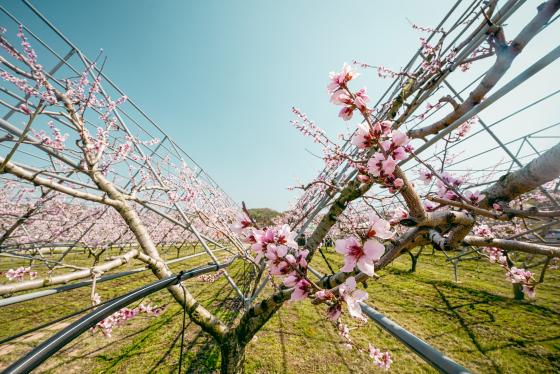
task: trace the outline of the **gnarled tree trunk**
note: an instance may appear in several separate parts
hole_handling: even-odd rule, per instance
[[[244,372],[245,350],[246,345],[239,342],[236,336],[232,334],[228,334],[223,340],[220,345],[221,355],[221,374],[236,374]]]

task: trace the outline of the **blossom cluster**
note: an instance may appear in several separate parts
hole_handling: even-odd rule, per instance
[[[330,95],[330,99],[333,104],[344,106],[339,112],[339,117],[346,121],[350,120],[353,116],[353,112],[357,109],[364,114],[368,113],[370,110],[367,106],[368,98],[365,87],[353,93],[348,89],[347,83],[356,78],[360,74],[353,70],[351,66],[345,63],[341,71],[339,72],[331,72],[329,75],[330,82],[327,87],[327,90]]]
[[[48,82],[42,65],[37,62],[37,55],[31,46],[23,31],[23,26],[19,24],[17,35],[24,53],[18,51],[2,36],[0,36],[0,46],[17,60],[22,62],[30,68],[30,73],[25,75],[32,77],[31,83],[27,78],[18,78],[5,71],[0,71],[0,77],[6,81],[15,85],[20,90],[25,93],[27,97],[36,97],[52,105],[57,102],[56,96],[52,88]],[[20,108],[25,113],[30,115],[30,112],[25,104]],[[2,29],[3,34],[7,29]]]
[[[212,283],[214,282],[222,276],[225,272],[225,270],[223,269],[221,269],[216,272],[212,274],[203,274],[197,277],[196,279],[200,281],[208,283]]]
[[[99,328],[105,336],[105,337],[110,338],[113,330],[116,327],[121,326],[129,320],[141,314],[144,314],[148,316],[158,316],[162,313],[163,309],[158,307],[155,307],[150,304],[140,304],[139,306],[131,309],[129,308],[123,308],[109,316],[97,323],[93,329]]]
[[[535,289],[535,285],[532,272],[524,269],[517,268],[513,266],[507,270],[506,277],[507,280],[514,284],[521,284],[523,292],[528,298],[533,299],[536,293]]]
[[[402,187],[404,183],[401,178],[397,178],[394,174],[397,165],[397,161],[406,159],[408,153],[412,152],[412,147],[408,144],[410,140],[407,135],[398,130],[394,130],[389,133],[388,130],[380,142],[381,149],[374,154],[369,160],[367,164],[367,169],[370,174],[382,180],[384,184],[390,188],[391,192]]]
[[[462,138],[466,136],[470,131],[472,127],[472,126],[477,124],[479,120],[478,117],[472,117],[460,125],[455,132],[458,138]]]
[[[300,250],[295,240],[297,234],[291,231],[289,225],[285,224],[280,227],[274,227],[261,229],[255,228],[251,219],[244,214],[240,214],[235,222],[229,227],[235,232],[241,235],[247,243],[251,244],[252,249],[256,255],[255,259],[257,263],[265,259],[271,275],[282,277],[283,284],[287,287],[294,287],[291,297],[291,301],[302,300],[309,296],[312,291],[312,284],[307,278],[307,263],[306,259],[309,253],[309,250]]]
[[[118,107],[127,101],[127,97],[123,96],[115,100],[108,98],[101,89],[101,75],[97,74],[96,63],[90,63],[78,77],[64,80],[64,88],[59,91],[54,89],[42,67],[37,61],[37,54],[25,36],[23,26],[19,25],[17,36],[20,40],[21,52],[12,45],[7,39],[0,35],[0,47],[9,53],[13,58],[27,66],[29,72],[17,66],[11,66],[7,61],[5,64],[24,78],[17,77],[5,70],[0,70],[0,78],[14,85],[29,98],[38,98],[41,102],[51,105],[55,105],[60,101],[64,101],[64,105],[75,105],[77,117],[75,125],[80,134],[85,154],[94,162],[98,162],[106,148],[108,148],[109,130],[119,129],[117,118],[113,115]],[[44,145],[58,151],[63,151],[68,135],[63,133],[50,122],[49,126],[52,132],[52,136],[42,131],[34,133]],[[85,125],[84,114],[89,107],[99,114],[99,119],[106,125],[96,129],[96,136],[91,136]],[[33,106],[27,101],[19,105],[17,110],[31,116]],[[118,159],[127,153],[128,146],[124,145],[117,153],[114,159]],[[0,31],[5,32],[5,28]]]
[[[378,349],[370,344],[369,347],[369,353],[370,357],[374,360],[374,362],[379,368],[387,370],[389,369],[393,361],[391,357],[390,352],[386,351],[387,352],[382,352]]]
[[[13,280],[20,282],[24,280],[25,275],[28,275],[31,280],[35,279],[37,275],[37,272],[31,270],[31,267],[20,267],[16,269],[14,269],[10,268],[5,274],[9,281],[15,281]]]
[[[48,121],[48,125],[51,130],[52,134],[51,136],[48,135],[42,130],[33,134],[41,141],[41,143],[45,146],[49,147],[57,151],[63,151],[65,148],[65,143],[69,136],[67,133],[63,135],[61,131],[56,127],[52,121]]]
[[[390,228],[390,223],[373,214],[370,218],[370,227],[366,234],[367,238],[363,243],[354,236],[350,236],[344,239],[337,240],[335,244],[335,248],[337,252],[343,254],[345,263],[341,270],[345,272],[352,272],[356,267],[365,274],[369,276],[374,276],[374,263],[380,259],[384,252],[385,248],[376,238],[383,239],[389,239],[394,235]]]
[[[533,277],[534,274],[528,270],[509,265],[507,257],[502,249],[494,247],[484,247],[483,252],[488,258],[490,262],[499,264],[506,272],[506,279],[513,284],[521,284],[523,293],[532,300],[536,294],[535,288],[536,284]],[[492,236],[488,234],[484,236]]]
[[[394,174],[398,161],[406,159],[408,153],[412,152],[413,148],[409,145],[410,139],[406,134],[398,130],[391,130],[392,126],[392,121],[379,121],[370,126],[369,122],[359,124],[352,138],[352,143],[361,149],[367,149],[378,144],[378,150],[367,162],[366,171],[372,176],[377,178],[393,192],[403,186],[404,182],[401,178],[397,178]]]
[[[428,43],[427,39],[423,38],[420,38],[422,53],[425,56],[421,65],[423,71],[431,74],[439,72],[441,70],[443,63],[437,58],[441,48],[440,44],[433,46]]]
[[[503,266],[507,266],[507,258],[504,254],[503,250],[499,248],[493,247],[484,247],[483,250],[488,257],[489,261],[492,263],[497,263]]]
[[[439,175],[431,170],[422,168],[418,172],[420,180],[426,184],[430,183],[435,177],[436,181],[436,185],[438,189],[437,194],[440,197],[448,200],[457,201],[461,199],[461,197],[466,201],[472,205],[478,205],[486,196],[479,191],[472,191],[468,190],[464,191],[463,196],[459,196],[458,191],[458,187],[459,189],[466,180],[462,177],[456,177],[447,172],[444,172]],[[428,211],[432,211],[435,206],[428,202],[425,205]]]
[[[295,239],[296,235],[287,224],[278,227],[259,229],[255,227],[253,221],[245,214],[240,214],[230,228],[242,236],[256,254],[255,260],[259,263],[262,259],[266,261],[271,275],[281,277],[285,287],[294,287],[291,297],[292,301],[301,300],[313,295],[315,302],[327,302],[330,306],[327,313],[330,319],[334,321],[338,320],[342,311],[341,302],[346,302],[349,313],[353,318],[364,319],[358,302],[366,300],[368,294],[361,290],[356,289],[356,282],[354,277],[350,277],[340,286],[338,298],[332,291],[321,289],[312,283],[307,276],[307,262],[308,250],[299,249]],[[393,236],[390,223],[376,215],[371,215],[368,227],[363,236],[363,240],[353,236],[337,240],[335,246],[337,252],[343,254],[345,263],[341,270],[348,273],[353,272],[356,268],[369,276],[374,276],[374,264],[382,257],[386,247],[378,240],[386,240]]]

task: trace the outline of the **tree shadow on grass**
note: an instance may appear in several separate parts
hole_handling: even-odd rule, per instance
[[[491,364],[494,369],[496,373],[502,373],[501,367],[489,356],[485,353],[487,352],[479,341],[476,334],[471,327],[473,324],[468,323],[459,312],[451,303],[445,295],[435,284],[434,288],[443,302],[447,307],[453,317],[458,321],[462,328],[467,334],[469,338],[479,353],[483,355]]]
[[[181,327],[183,315],[183,309],[176,309],[170,313],[166,313],[154,321],[129,334],[110,341],[92,350],[87,348],[85,341],[81,339],[62,350],[55,355],[61,360],[47,370],[59,372],[66,366],[84,359],[93,358],[101,364],[103,372],[121,372],[126,369],[122,366],[127,360],[140,357],[142,362],[147,356],[152,357],[146,360],[146,368],[142,371],[149,373],[172,371],[176,371],[178,367],[179,353],[177,346],[181,344]],[[215,372],[219,367],[220,350],[211,337],[201,331],[198,326],[194,326],[187,316],[186,330],[184,345],[183,372],[194,373],[208,373]],[[242,303],[237,302],[237,293],[230,287],[226,289],[210,285],[198,288],[196,297],[200,296],[204,297],[204,302],[218,312],[222,312],[221,318],[226,324],[232,322],[236,314],[233,308],[238,310]],[[157,338],[163,329],[169,329],[180,330],[162,347],[161,339]],[[233,276],[238,279],[240,286],[248,283],[243,278],[243,271],[239,271]],[[123,344],[119,349],[111,351],[111,346],[118,346]],[[173,355],[177,356],[174,363],[169,363]]]
[[[325,319],[320,319],[319,322],[324,331],[326,331],[329,335],[331,337],[330,342],[334,349],[334,350],[339,358],[340,362],[345,366],[349,373],[354,373],[354,370],[350,366],[346,360],[341,349],[341,343],[339,335],[334,333],[334,330],[332,326],[328,326]]]
[[[216,341],[208,335],[200,331],[194,337],[190,338],[188,344],[185,348],[185,355],[184,359],[188,364],[185,371],[187,373],[213,373],[218,371],[220,362],[220,349]],[[243,303],[240,299],[237,293],[232,287],[227,287],[228,292],[224,292],[224,288],[218,288],[214,294],[209,298],[212,309],[221,312],[220,318],[226,324],[231,324],[235,319],[239,311],[243,307]],[[239,288],[246,294],[251,284],[252,276],[243,266],[232,276]]]
[[[286,346],[285,335],[283,317],[281,311],[277,311],[277,317],[279,326],[278,333],[279,336],[282,355],[282,365],[283,373],[287,373],[287,357]]]

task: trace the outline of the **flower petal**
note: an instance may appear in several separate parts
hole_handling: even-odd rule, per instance
[[[347,253],[346,252],[347,244],[347,240],[345,239],[337,239],[335,243],[335,248],[336,252],[343,254]]]
[[[342,266],[341,271],[346,272],[352,272],[354,269],[356,265],[356,258],[351,256],[345,256],[345,263],[343,267]]]
[[[363,249],[364,247],[364,252],[367,258],[373,260],[377,260],[383,255],[385,251],[385,247],[375,239],[370,239],[365,242]]]
[[[345,284],[346,288],[347,291],[351,292],[356,288],[356,284],[355,277],[352,276],[352,277],[347,278],[344,284]]]
[[[374,274],[374,266],[373,262],[369,262],[365,257],[363,257],[358,261],[357,265],[358,269],[368,276],[373,276]]]

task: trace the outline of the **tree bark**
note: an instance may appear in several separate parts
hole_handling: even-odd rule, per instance
[[[245,349],[246,345],[240,343],[236,337],[232,334],[228,334],[224,339],[220,345],[221,355],[221,374],[233,374],[244,373]]]
[[[560,143],[559,143],[517,171],[504,175],[493,185],[484,191],[485,199],[478,205],[483,208],[490,208],[494,202],[504,201],[508,202],[521,195],[557,178],[560,174]]]

